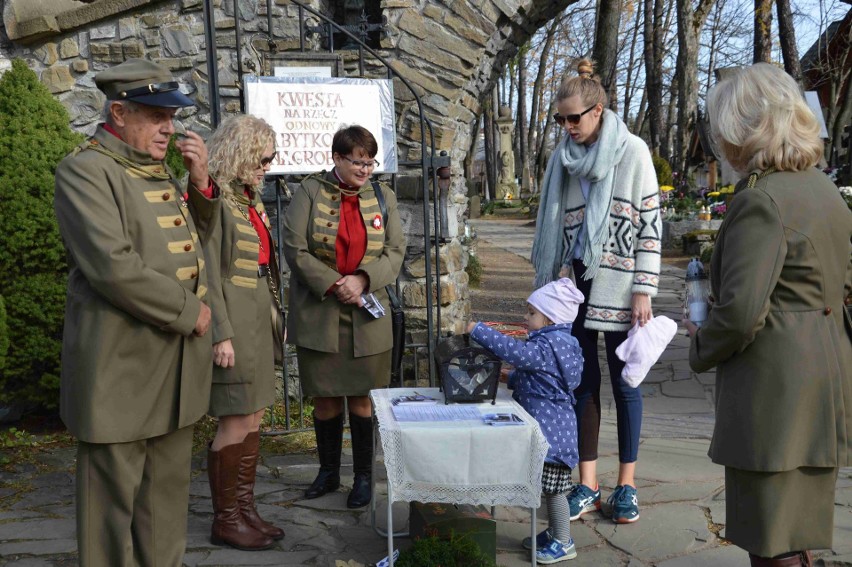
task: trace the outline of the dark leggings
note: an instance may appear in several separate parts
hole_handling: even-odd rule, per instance
[[[579,434],[579,461],[595,461],[598,457],[598,446],[601,412],[600,390],[601,386],[601,370],[598,355],[598,331],[584,328],[592,281],[583,281],[585,266],[578,260],[574,260],[573,265],[577,287],[585,295],[585,302],[579,307],[577,317],[573,325],[572,333],[578,340],[583,353],[584,362],[580,386],[574,391]],[[620,377],[625,364],[615,355],[615,350],[627,337],[627,331],[604,331],[606,355],[616,408],[619,457],[620,463],[631,463],[637,461],[642,415],[642,397],[640,388],[630,388]]]

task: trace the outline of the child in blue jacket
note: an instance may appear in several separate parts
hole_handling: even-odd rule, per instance
[[[584,297],[569,278],[563,278],[537,289],[529,297],[525,318],[530,336],[526,342],[509,338],[481,323],[471,323],[467,329],[472,339],[515,368],[508,376],[509,388],[513,390],[513,397],[538,423],[550,446],[545,460],[542,478],[542,491],[546,499],[549,515],[549,528],[536,537],[537,563],[550,564],[572,559],[577,555],[570,533],[570,512],[565,495],[571,487],[571,470],[578,465],[578,439],[573,390],[580,384],[583,361],[581,348],[576,338],[571,335],[572,324]],[[524,547],[531,548],[530,538],[525,538]]]

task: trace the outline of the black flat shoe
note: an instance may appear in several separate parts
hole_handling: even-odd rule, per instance
[[[328,471],[320,471],[310,487],[305,491],[305,499],[313,499],[335,491],[340,487],[340,480],[339,473]]]

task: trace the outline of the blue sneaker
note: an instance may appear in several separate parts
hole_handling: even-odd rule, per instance
[[[571,489],[567,496],[570,512],[570,520],[576,520],[586,513],[601,509],[601,495],[600,490],[593,490],[582,484],[575,484]]]
[[[549,528],[541,532],[536,536],[536,550],[541,549],[549,545],[553,539]],[[524,549],[531,550],[532,548],[531,541],[532,543],[531,537],[527,537],[522,540],[522,545]]]
[[[577,558],[577,554],[573,540],[571,538],[565,545],[557,539],[552,539],[549,545],[536,551],[536,562],[545,565],[552,564]]]
[[[619,524],[632,523],[638,520],[640,516],[638,506],[637,491],[634,487],[627,485],[618,485],[610,496],[607,501],[612,508],[612,518],[614,522]]]

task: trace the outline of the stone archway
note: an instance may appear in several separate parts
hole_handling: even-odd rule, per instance
[[[486,0],[479,2],[452,1],[444,3],[407,0],[383,0],[382,6],[389,25],[395,32],[395,40],[386,43],[394,69],[418,90],[427,116],[435,128],[435,145],[437,150],[446,150],[452,157],[452,194],[464,196],[466,192],[462,169],[462,164],[470,146],[472,125],[481,108],[482,95],[491,91],[505,65],[537,30],[578,0]],[[414,100],[409,100],[407,109],[401,113],[398,129],[401,137],[418,144],[420,135]],[[455,235],[464,207],[457,206],[450,220],[450,234]],[[408,145],[409,154],[402,159],[418,159],[419,147]],[[408,95],[408,89],[401,86],[395,90],[398,101]],[[406,141],[400,141],[401,151],[405,153]],[[450,201],[464,202],[462,198]]]

